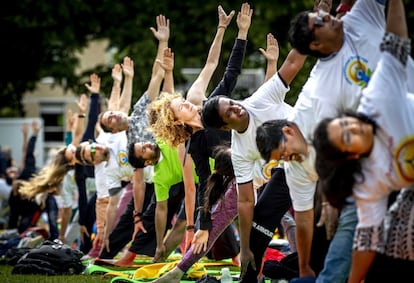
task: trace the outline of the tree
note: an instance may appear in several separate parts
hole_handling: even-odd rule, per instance
[[[24,92],[34,89],[37,82],[44,77],[53,77],[56,83],[77,93],[84,89],[82,84],[88,80],[89,73],[96,72],[103,78],[102,88],[105,93],[109,93],[111,83],[110,70],[112,66],[99,66],[95,69],[79,74],[74,71],[79,64],[76,54],[92,39],[106,38],[110,40],[110,47],[117,51],[114,55],[114,62],[120,62],[126,54],[135,60],[134,96],[140,96],[147,86],[156,49],[156,43],[148,27],[155,26],[154,17],[159,14],[165,14],[171,21],[171,36],[170,45],[176,54],[175,73],[177,83],[182,83],[184,79],[180,74],[179,70],[184,67],[203,67],[217,23],[217,3],[210,1],[195,1],[143,0],[135,1],[117,0],[62,0],[58,1],[36,0],[20,0],[8,2],[8,9],[1,9],[0,28],[4,41],[1,47],[3,70],[0,82],[0,96],[2,103],[0,107],[0,116],[24,116],[21,104],[21,99]],[[283,61],[288,51],[287,32],[291,18],[300,11],[313,8],[313,0],[282,1],[254,0],[251,4],[254,11],[249,37],[249,43],[244,68],[264,67],[264,62],[260,58],[257,48],[266,46],[265,35],[271,31],[278,39],[281,48],[279,64]],[[215,81],[221,76],[232,46],[237,29],[234,18],[224,38],[221,64],[214,77]],[[312,59],[308,61],[292,85],[291,90],[287,98],[289,103],[293,103],[313,63]],[[241,5],[240,1],[226,0],[220,2],[225,11],[238,10]],[[406,11],[413,11],[411,1],[406,1]],[[414,17],[413,12],[408,12],[408,22]]]

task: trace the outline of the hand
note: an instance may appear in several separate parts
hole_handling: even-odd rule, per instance
[[[185,247],[185,251],[187,251],[189,249],[194,238],[194,229],[189,229],[191,230],[186,230],[186,234]]]
[[[163,244],[159,247],[157,246],[155,254],[153,259],[153,263],[165,262],[168,256],[167,254],[166,256],[166,248],[164,244]]]
[[[167,19],[164,15],[160,15],[156,17],[157,31],[155,28],[151,27],[150,29],[152,32],[155,38],[157,38],[158,41],[162,41],[166,42],[169,40],[170,32],[169,26],[170,24],[169,19]]]
[[[194,238],[192,242],[193,252],[194,254],[198,254],[202,252],[206,252],[207,250],[207,246],[209,233],[208,230],[202,230],[200,229],[195,233]]]
[[[91,74],[90,77],[91,84],[89,84],[85,83],[85,87],[87,88],[90,93],[98,93],[100,92],[100,88],[101,80],[99,76],[95,74]]]
[[[102,233],[97,233],[93,242],[93,248],[95,248],[101,246],[103,243],[103,237]]]
[[[250,5],[247,3],[243,3],[241,9],[238,14],[237,17],[237,25],[239,29],[240,30],[247,31],[249,28],[251,24],[251,18],[253,14],[253,9],[250,9]]]
[[[85,235],[89,238],[90,236],[88,231],[86,227],[87,226],[81,225],[80,226],[80,237],[82,244],[84,241],[84,235]]]
[[[144,226],[142,221],[138,221],[140,222],[135,223],[133,236],[132,239],[133,240],[138,232],[141,231],[144,233],[147,233],[147,231]]]
[[[174,67],[174,54],[171,50],[171,48],[165,48],[164,50],[163,59],[162,61],[158,59],[155,61],[166,71],[172,71]]]
[[[79,108],[81,114],[85,114],[88,107],[89,101],[88,102],[88,98],[85,94],[81,94],[79,101],[77,101],[77,104]]]
[[[22,124],[22,128],[21,129],[23,136],[27,136],[26,137],[28,136],[28,132],[29,128],[28,123],[27,124],[26,122]]]
[[[32,123],[32,134],[33,136],[37,136],[40,130],[40,128],[38,122],[35,120],[33,120]]]
[[[133,78],[134,74],[134,61],[129,57],[125,57],[123,61],[123,64],[121,64],[123,73],[125,76],[126,77]]]
[[[122,69],[120,64],[115,64],[113,68],[112,67],[112,71],[111,75],[115,83],[115,84],[120,85],[120,84],[122,80]]]
[[[278,42],[272,33],[268,33],[267,36],[267,48],[265,51],[263,48],[259,48],[259,50],[264,57],[265,57],[267,61],[275,61],[277,62],[279,55],[279,47]]]
[[[218,8],[218,12],[219,22],[218,26],[222,26],[227,27],[230,23],[236,11],[232,10],[229,15],[227,15],[221,5],[219,5]]]
[[[330,241],[335,233],[338,221],[338,210],[332,206],[327,202],[323,202],[322,205],[321,213],[320,218],[317,224],[316,223],[317,227],[321,227],[325,224],[326,236],[329,241]]]
[[[328,13],[330,13],[330,12],[332,8],[332,0],[315,0],[314,3],[314,11],[322,10]]]
[[[244,251],[241,250],[240,255],[240,261],[241,265],[240,270],[240,278],[243,278],[247,271],[248,266],[251,265],[252,269],[255,270],[256,270],[256,265],[254,257],[254,255],[249,248],[248,250]]]

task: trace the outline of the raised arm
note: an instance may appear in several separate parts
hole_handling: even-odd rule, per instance
[[[265,82],[268,80],[276,73],[277,69],[277,64],[279,56],[279,46],[277,41],[275,37],[274,37],[272,33],[268,33],[266,37],[267,41],[267,47],[265,51],[263,48],[258,48],[261,53],[265,58],[267,62],[267,66],[265,78]]]
[[[236,85],[238,76],[241,72],[242,65],[247,44],[247,36],[251,23],[251,18],[253,14],[253,11],[248,3],[243,3],[240,11],[237,17],[237,25],[239,29],[237,37],[234,45],[224,74],[222,79],[218,85],[210,95],[209,99],[215,96],[220,95],[224,95],[229,96],[233,90]]]
[[[158,60],[157,62],[161,65],[165,73],[164,83],[162,92],[174,93],[174,81],[173,77],[174,59],[174,52],[172,52],[171,48],[165,48],[164,51],[162,60]]]
[[[170,34],[170,21],[164,15],[160,15],[156,17],[157,29],[152,27],[150,28],[154,36],[158,41],[158,45],[157,54],[153,65],[151,79],[147,90],[147,94],[151,101],[154,101],[158,97],[160,90],[161,83],[164,77],[164,71],[159,64],[158,60],[162,60],[165,48],[169,47],[168,46],[168,42]]]
[[[279,74],[285,83],[289,85],[293,80],[297,74],[301,69],[305,61],[306,57],[306,56],[299,53],[296,49],[292,49],[289,53],[284,62],[279,70]]]
[[[129,57],[125,57],[122,64],[121,65],[124,76],[124,81],[122,91],[119,102],[119,110],[127,114],[128,115],[131,108],[132,94],[132,89],[134,73],[134,64],[133,60]]]
[[[85,94],[81,94],[80,98],[77,104],[79,108],[79,112],[74,116],[73,131],[73,136],[72,143],[75,147],[79,145],[83,135],[85,127],[85,113],[88,107],[88,98]]]
[[[219,61],[224,33],[232,19],[235,13],[232,10],[228,16],[220,4],[218,7],[218,13],[219,21],[215,37],[210,47],[206,63],[199,75],[188,91],[187,99],[195,105],[201,106],[203,101],[206,99],[206,91],[212,76],[218,65]]]
[[[82,141],[84,141],[95,138],[94,133],[95,135],[95,126],[97,122],[98,116],[100,111],[99,96],[101,81],[100,77],[95,74],[90,74],[90,84],[85,84],[86,87],[91,94],[90,98],[88,118],[87,126],[84,132],[82,137]]]
[[[112,69],[111,75],[113,79],[113,85],[111,91],[110,97],[108,100],[108,110],[113,111],[118,111],[120,108],[120,103],[121,85],[122,77],[123,79],[122,73],[122,69],[120,64],[115,64],[113,68]]]

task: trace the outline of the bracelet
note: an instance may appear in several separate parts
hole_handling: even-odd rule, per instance
[[[142,220],[141,218],[136,220],[135,219],[134,224],[136,224],[143,221]]]
[[[84,118],[87,116],[84,114],[78,114],[78,118]]]
[[[330,204],[327,202],[322,202],[322,206],[328,206]]]
[[[133,213],[133,217],[137,217],[137,216],[141,217],[142,215],[142,213],[140,212],[138,212],[134,210]]]
[[[226,29],[226,26],[222,25],[219,25],[217,28],[217,29],[222,28]]]
[[[194,228],[194,225],[187,225],[186,228],[187,232],[189,230],[194,230],[195,226]]]

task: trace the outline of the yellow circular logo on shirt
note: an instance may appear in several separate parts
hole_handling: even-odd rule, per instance
[[[414,136],[410,136],[403,140],[399,147],[397,147],[396,152],[396,161],[397,171],[401,178],[406,182],[410,183],[414,182]]]

